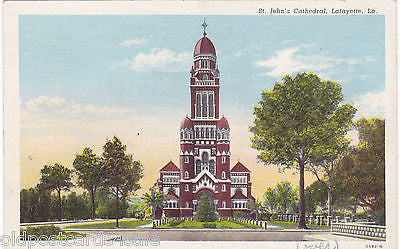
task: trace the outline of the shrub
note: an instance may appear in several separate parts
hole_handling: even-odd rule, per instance
[[[203,227],[206,228],[216,228],[216,223],[210,222],[211,223],[206,222],[208,223],[203,223]]]
[[[51,225],[52,226],[48,226],[30,227],[30,226],[25,229],[21,228],[20,231],[20,235],[23,235],[25,230],[25,234],[26,236],[30,235],[33,235],[38,237],[42,235],[48,236],[55,235],[59,235],[59,233],[65,234],[64,233],[61,228]]]

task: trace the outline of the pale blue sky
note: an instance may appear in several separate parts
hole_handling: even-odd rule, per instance
[[[203,16],[20,16],[20,54],[21,98],[23,102],[41,96],[55,96],[85,104],[102,105],[127,108],[134,106],[142,106],[146,108],[156,108],[160,105],[184,112],[188,112],[188,87],[190,66],[190,57],[184,57],[169,68],[167,65],[154,66],[138,71],[123,65],[122,61],[133,60],[139,53],[150,54],[153,49],[167,49],[176,54],[186,53],[191,55],[195,44],[202,34],[201,24]],[[309,69],[300,66],[300,70],[320,72],[325,78],[342,82],[344,95],[347,100],[354,100],[355,96],[384,90],[384,16],[209,16],[205,16],[209,26],[207,33],[217,49],[218,62],[221,73],[223,106],[239,108],[242,112],[249,112],[257,101],[262,90],[271,89],[272,84],[282,75],[265,75],[275,67],[257,66],[255,63],[273,58],[281,51],[300,46],[296,52],[280,59],[296,60],[291,68],[288,62],[289,73],[300,63],[308,64]],[[121,41],[141,39],[141,44],[126,46],[121,45]]]
[[[92,146],[99,155],[106,139],[116,134],[127,144],[128,150],[145,164],[143,191],[147,191],[158,177],[158,170],[170,160],[178,164],[179,147],[178,132],[180,122],[189,111],[189,80],[193,49],[203,32],[201,25],[204,16],[154,16],[148,15],[124,16],[20,16],[20,52],[21,141],[21,187],[33,186],[38,182],[40,169],[45,163],[60,162],[71,167],[75,153],[80,152],[84,146]],[[385,82],[384,54],[385,50],[384,25],[384,16],[205,16],[208,26],[207,32],[217,51],[217,60],[221,74],[221,92],[220,111],[229,119],[231,130],[231,167],[239,160],[253,171],[253,191],[255,197],[261,197],[267,186],[274,186],[279,180],[286,179],[297,185],[297,175],[279,173],[276,167],[262,167],[256,162],[257,151],[250,148],[250,137],[248,127],[252,119],[253,106],[258,103],[261,91],[271,90],[274,82],[279,81],[283,74],[292,74],[299,71],[314,71],[323,78],[342,83],[345,100],[353,102],[359,110],[358,116],[384,116]],[[316,179],[306,175],[306,184],[312,183]]]

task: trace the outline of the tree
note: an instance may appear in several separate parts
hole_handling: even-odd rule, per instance
[[[289,168],[296,168],[299,172],[299,207],[300,211],[299,228],[306,228],[305,216],[304,179],[304,172],[307,165],[314,163],[313,158],[314,151],[321,147],[327,148],[327,144],[330,140],[337,132],[333,129],[331,120],[341,117],[340,112],[350,113],[355,111],[351,105],[341,105],[343,98],[341,87],[339,84],[331,81],[323,81],[316,75],[312,73],[301,73],[294,76],[287,75],[282,78],[283,82],[276,82],[272,91],[262,91],[260,103],[256,106],[253,113],[255,117],[250,130],[254,135],[251,139],[253,148],[259,150],[258,160],[267,165],[277,165],[283,170]]]
[[[91,208],[90,210],[91,214],[91,218],[94,219],[95,217],[95,206],[94,199],[95,193],[98,187],[102,182],[101,162],[100,158],[95,154],[91,148],[85,147],[83,150],[82,154],[77,154],[73,163],[73,166],[78,177],[77,185],[85,189],[89,192],[91,202],[90,203]]]
[[[20,193],[20,222],[28,222],[47,221],[52,219],[57,218],[58,207],[58,200],[52,196],[50,190],[39,189],[37,186],[26,189],[22,189]]]
[[[72,174],[72,170],[71,170],[64,166],[59,163],[55,163],[54,165],[44,165],[40,172],[41,174],[39,188],[46,189],[51,191],[55,190],[57,192],[58,200],[58,219],[61,220],[62,218],[62,206],[61,191],[66,191],[70,189],[73,185],[71,181]]]
[[[356,122],[356,126],[360,143],[356,146],[352,146],[350,153],[341,160],[340,164],[335,173],[336,180],[349,195],[359,200],[361,206],[369,208],[375,212],[385,208],[385,120],[380,118],[367,119],[362,118]]]
[[[287,181],[282,181],[277,184],[275,189],[276,195],[278,202],[278,206],[281,210],[281,212],[285,213],[287,212],[289,207],[294,206],[292,205],[298,202],[296,202],[298,197],[297,193],[297,189],[293,187],[293,186],[290,182],[286,180]]]
[[[214,222],[216,219],[216,215],[211,203],[211,201],[208,195],[206,194],[201,194],[198,204],[196,212],[196,219],[202,222]]]
[[[164,194],[160,191],[158,190],[156,186],[152,186],[154,187],[150,188],[150,193],[145,193],[143,198],[146,204],[152,207],[152,217],[154,220],[155,216],[155,213],[157,208],[163,208],[165,200]]]
[[[104,184],[116,197],[115,201],[116,205],[115,209],[116,223],[116,227],[119,227],[119,204],[120,200],[119,198],[120,194],[125,195],[131,191],[135,191],[140,188],[139,181],[143,176],[143,166],[140,161],[134,161],[132,154],[126,154],[126,145],[123,145],[118,137],[114,136],[112,140],[107,140],[103,147],[104,151],[102,155],[102,171]]]
[[[316,180],[309,186],[305,189],[305,194],[307,211],[311,213],[315,212],[317,208],[317,206],[322,206],[322,207],[326,206],[327,198],[327,193],[328,193],[326,184],[320,181]]]
[[[65,215],[63,216],[69,219],[86,219],[90,217],[90,208],[89,203],[86,192],[77,196],[76,192],[71,192],[65,199],[64,203],[64,208],[63,210]]]
[[[265,193],[264,194],[264,205],[268,208],[270,212],[276,212],[279,204],[277,195],[276,190],[276,189],[272,187],[268,187]]]
[[[256,220],[258,220],[259,216],[259,214],[263,212],[264,208],[261,202],[257,200],[250,200],[249,206],[250,212],[250,214],[255,214],[256,216]]]

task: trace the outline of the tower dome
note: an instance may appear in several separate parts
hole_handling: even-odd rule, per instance
[[[194,50],[194,56],[198,55],[199,54],[211,54],[216,55],[215,48],[213,44],[209,38],[205,36],[201,38],[197,43]]]
[[[218,121],[217,125],[217,129],[222,129],[220,128],[229,129],[229,125],[228,120],[224,117],[223,117]]]
[[[187,117],[186,117],[182,120],[180,128],[182,129],[189,128],[187,129],[191,129],[193,128],[193,124],[191,120]]]

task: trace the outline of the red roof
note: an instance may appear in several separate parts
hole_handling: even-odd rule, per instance
[[[240,172],[250,172],[250,170],[244,166],[244,165],[239,162],[231,169],[231,172],[235,172],[233,171]]]
[[[242,191],[238,191],[230,198],[233,199],[249,199],[244,195],[243,195]]]
[[[210,39],[205,36],[199,40],[196,45],[195,48],[194,52],[194,56],[200,54],[211,54],[216,55],[215,48],[213,44]]]
[[[193,125],[191,120],[187,117],[183,119],[181,123],[181,129],[188,128],[193,128]]]
[[[226,118],[224,117],[222,117],[217,123],[217,129],[226,128],[224,129],[229,129],[229,124]]]
[[[166,195],[165,197],[168,199],[179,199],[179,198],[173,191],[169,191]]]
[[[171,160],[168,164],[163,167],[160,171],[180,171],[178,167],[177,167]]]

